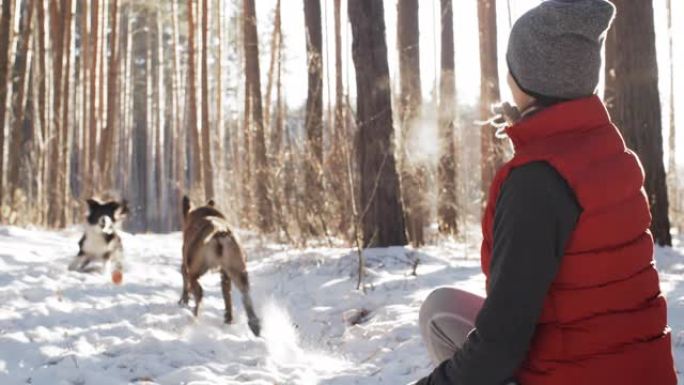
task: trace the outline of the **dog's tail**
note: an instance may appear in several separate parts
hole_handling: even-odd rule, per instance
[[[184,195],[182,199],[182,214],[184,219],[186,218],[188,213],[189,213],[191,204],[190,201],[189,197],[186,195]]]

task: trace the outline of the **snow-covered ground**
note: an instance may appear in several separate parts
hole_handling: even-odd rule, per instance
[[[0,227],[0,384],[289,384],[408,384],[429,372],[430,366],[417,329],[417,313],[422,300],[436,286],[455,285],[482,294],[484,285],[475,246],[447,243],[415,251],[409,248],[376,249],[364,253],[368,261],[367,294],[355,291],[357,255],[348,249],[322,247],[296,250],[289,247],[266,243],[249,234],[242,234],[248,255],[254,298],[264,326],[262,338],[254,338],[247,327],[237,290],[233,290],[236,320],[233,325],[223,325],[223,304],[217,273],[202,278],[206,298],[198,319],[194,319],[189,309],[177,305],[180,289],[180,235],[124,235],[128,268],[122,286],[113,285],[106,274],[80,274],[66,271],[66,266],[77,250],[78,230],[56,232]],[[663,289],[669,299],[670,317],[678,366],[684,365],[684,257],[676,250],[658,249]],[[361,311],[369,313],[353,326],[348,321]],[[411,274],[417,257],[417,277]]]

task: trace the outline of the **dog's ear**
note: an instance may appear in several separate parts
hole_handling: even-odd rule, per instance
[[[210,199],[209,201],[208,199],[207,206],[212,207],[216,206],[215,205],[215,201],[212,199]]]
[[[182,210],[183,218],[187,217],[187,215],[189,212],[191,207],[191,203],[189,197],[186,195],[184,195],[182,199]]]
[[[129,210],[128,203],[126,199],[123,199],[120,204],[120,208],[119,206],[121,216],[122,215],[125,215],[129,213],[130,212]]]
[[[113,202],[114,206],[114,217],[117,221],[120,220],[124,219],[127,215],[129,212],[128,203],[125,199],[120,202]]]
[[[86,202],[88,206],[88,212],[92,212],[94,208],[99,206],[100,204],[95,199],[89,198],[91,199],[87,199]]]

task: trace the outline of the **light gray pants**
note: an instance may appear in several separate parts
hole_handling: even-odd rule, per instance
[[[435,290],[428,296],[421,307],[419,315],[419,324],[423,338],[432,362],[436,365],[453,356],[455,352],[463,346],[469,332],[473,330],[476,317],[482,306],[484,299],[477,295],[458,289],[447,287],[443,287]]]

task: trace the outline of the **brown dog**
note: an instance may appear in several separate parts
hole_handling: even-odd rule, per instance
[[[198,207],[191,210],[189,197],[184,196],[182,201],[183,223],[183,259],[181,269],[183,280],[183,290],[179,303],[184,305],[188,304],[190,291],[195,299],[194,315],[197,317],[203,294],[203,289],[197,280],[209,270],[219,270],[221,274],[221,283],[225,306],[224,323],[232,323],[231,281],[235,284],[242,294],[243,303],[248,319],[248,326],[257,337],[260,333],[260,321],[254,311],[251,298],[245,255],[241,246],[222,213],[214,208],[214,202],[210,200],[206,206]]]

